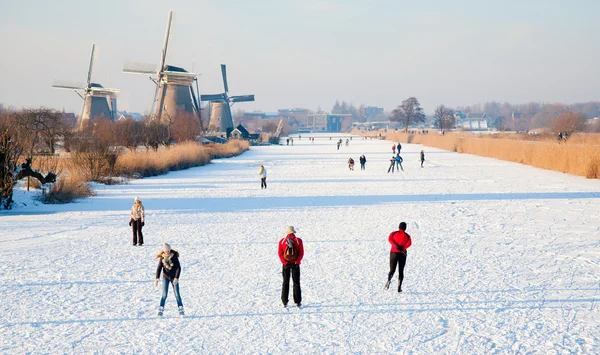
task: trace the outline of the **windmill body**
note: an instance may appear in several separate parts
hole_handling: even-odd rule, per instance
[[[123,71],[127,73],[157,75],[150,78],[156,85],[155,92],[150,111],[153,120],[158,120],[163,123],[168,124],[179,115],[184,114],[197,115],[200,123],[200,129],[203,130],[198,97],[194,91],[193,83],[197,81],[197,75],[182,68],[165,64],[168,47],[172,18],[172,10],[169,14],[163,47],[159,64],[158,71],[129,68],[125,67]]]
[[[53,84],[53,88],[74,90],[84,101],[82,112],[80,116],[78,129],[82,130],[89,126],[95,118],[105,118],[114,120],[117,109],[117,96],[119,89],[104,88],[101,84],[91,82],[95,48],[93,44],[86,86]]]
[[[194,115],[195,111],[193,96],[194,95],[192,86],[197,74],[187,72],[186,70],[181,68],[167,65],[164,70],[160,84],[159,92],[156,103],[155,117],[162,122],[168,122],[173,119],[178,115],[183,114],[187,114]]]
[[[233,129],[234,125],[230,107],[228,102],[222,101],[217,101],[215,102],[211,102],[210,107],[210,113],[209,130],[217,132],[227,132],[228,129]]]
[[[254,101],[254,95],[249,95],[229,96],[226,69],[226,65],[221,63],[221,68],[224,87],[224,93],[218,94],[213,94],[201,95],[201,100],[210,102],[211,106],[210,113],[209,131],[226,132],[233,129],[234,125],[231,110],[231,105],[237,102],[243,102]]]

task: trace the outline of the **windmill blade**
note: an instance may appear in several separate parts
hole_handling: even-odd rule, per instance
[[[226,66],[225,64],[221,64],[222,77],[223,79],[225,94],[229,93],[228,92],[228,87],[226,71]]]
[[[85,89],[86,88],[82,86],[68,85],[57,84],[53,84],[52,86],[53,88],[64,89],[81,90]]]
[[[237,96],[231,96],[230,99],[231,102],[246,102],[255,101],[254,96],[255,95],[241,95]]]
[[[161,57],[159,69],[159,74],[160,72],[161,74],[164,69],[167,54],[169,37],[170,35],[171,26],[172,18],[172,11],[169,11],[168,20],[165,36]]]
[[[205,95],[201,95],[201,101],[225,101],[226,99],[226,95],[224,94],[207,94]]]
[[[124,68],[123,71],[124,73],[141,74],[156,74],[156,71],[154,70],[146,70],[136,69]]]
[[[89,88],[91,84],[91,78],[93,66],[94,56],[95,48],[95,44],[93,44],[92,49],[90,60],[89,68],[88,72],[87,81],[87,87]]]
[[[201,132],[204,133],[205,131],[201,115],[201,109],[198,103],[197,97],[193,87],[194,86],[190,85],[190,92],[192,99],[194,110],[196,112],[199,122],[199,127]]]
[[[157,82],[156,87],[156,88],[152,104],[150,112],[150,116],[151,118],[154,114],[154,110],[156,102],[157,102],[159,93],[160,86]]]
[[[195,92],[193,86],[189,86],[190,90],[190,92],[192,99],[193,107],[196,112],[199,113],[200,110]]]
[[[157,73],[157,69],[156,69],[154,64],[141,63],[135,62],[126,62],[124,67],[123,72],[127,73],[140,74],[155,74]]]

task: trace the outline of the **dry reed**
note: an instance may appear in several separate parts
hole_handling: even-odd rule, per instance
[[[116,172],[122,175],[143,177],[163,174],[170,171],[186,169],[191,167],[200,166],[207,164],[214,158],[223,158],[238,155],[242,152],[248,150],[249,146],[247,141],[232,140],[225,144],[204,146],[194,142],[188,142],[172,146],[156,151],[137,152],[124,154],[119,157],[115,165]]]
[[[80,174],[70,174],[62,174],[42,198],[44,203],[56,204],[72,202],[77,199],[92,196],[94,193],[84,177]]]
[[[593,178],[600,178],[600,139],[598,135],[575,135],[565,142],[557,142],[554,138],[523,135],[477,135],[466,133],[450,133],[443,135],[432,133],[426,135],[397,132],[391,132],[386,134],[385,138],[393,142],[404,142],[424,145],[452,151],[488,157],[530,165],[540,168]]]

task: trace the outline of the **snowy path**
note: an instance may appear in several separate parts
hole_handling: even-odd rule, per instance
[[[3,260],[0,276],[0,353],[196,353],[409,354],[560,353],[591,354],[600,352],[600,182],[497,160],[427,148],[425,169],[418,166],[419,145],[403,145],[404,172],[386,174],[392,142],[355,139],[338,151],[328,136],[319,136],[313,143],[295,138],[295,146],[256,147],[241,156],[201,167],[136,181],[124,186],[99,186],[96,197],[65,206],[26,205],[0,215],[0,255]],[[305,244],[306,254],[302,266],[303,309],[282,309],[280,298],[281,278],[276,249],[286,225],[294,225]],[[181,292],[187,315],[185,319],[176,318],[176,304],[170,291],[163,320],[155,316],[160,294],[153,287],[155,257],[164,239],[180,252],[182,264]],[[395,293],[396,279],[389,291],[382,290],[388,270],[389,246],[386,236],[404,220],[414,241],[408,257],[403,294]],[[141,197],[147,212],[144,247],[132,247],[127,215],[135,195]],[[349,171],[345,162],[351,155],[357,163],[361,152],[367,156],[367,171]],[[257,168],[263,163],[268,169],[268,190],[261,190]]]

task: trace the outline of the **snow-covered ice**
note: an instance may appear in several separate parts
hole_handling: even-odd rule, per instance
[[[318,135],[314,142],[296,137],[293,146],[254,147],[239,157],[214,161],[209,165],[116,186],[97,186],[97,196],[67,205],[18,204],[14,210],[0,212],[0,353],[189,353],[414,354],[555,353],[596,354],[600,352],[600,182],[513,163],[403,143],[404,172],[386,174],[393,142],[355,138],[336,150],[337,135]],[[287,225],[294,225],[307,250],[301,268],[303,309],[281,307],[281,266],[275,249]],[[160,295],[153,285],[157,254],[164,240],[180,252],[183,269],[180,288],[187,315],[180,319],[171,289],[163,318],[155,317]],[[414,243],[409,250],[402,295],[396,292],[396,278],[387,292],[383,290],[389,266],[389,246],[386,236],[405,220]],[[145,246],[132,247],[128,217],[134,196],[139,196],[146,209]],[[261,191],[258,171],[262,163],[268,169],[268,189]],[[361,171],[357,160],[363,152],[367,159],[367,171]],[[419,168],[419,150],[425,149],[425,168]],[[358,163],[350,172],[346,163],[350,156]],[[22,201],[30,196],[20,189],[15,196]]]

